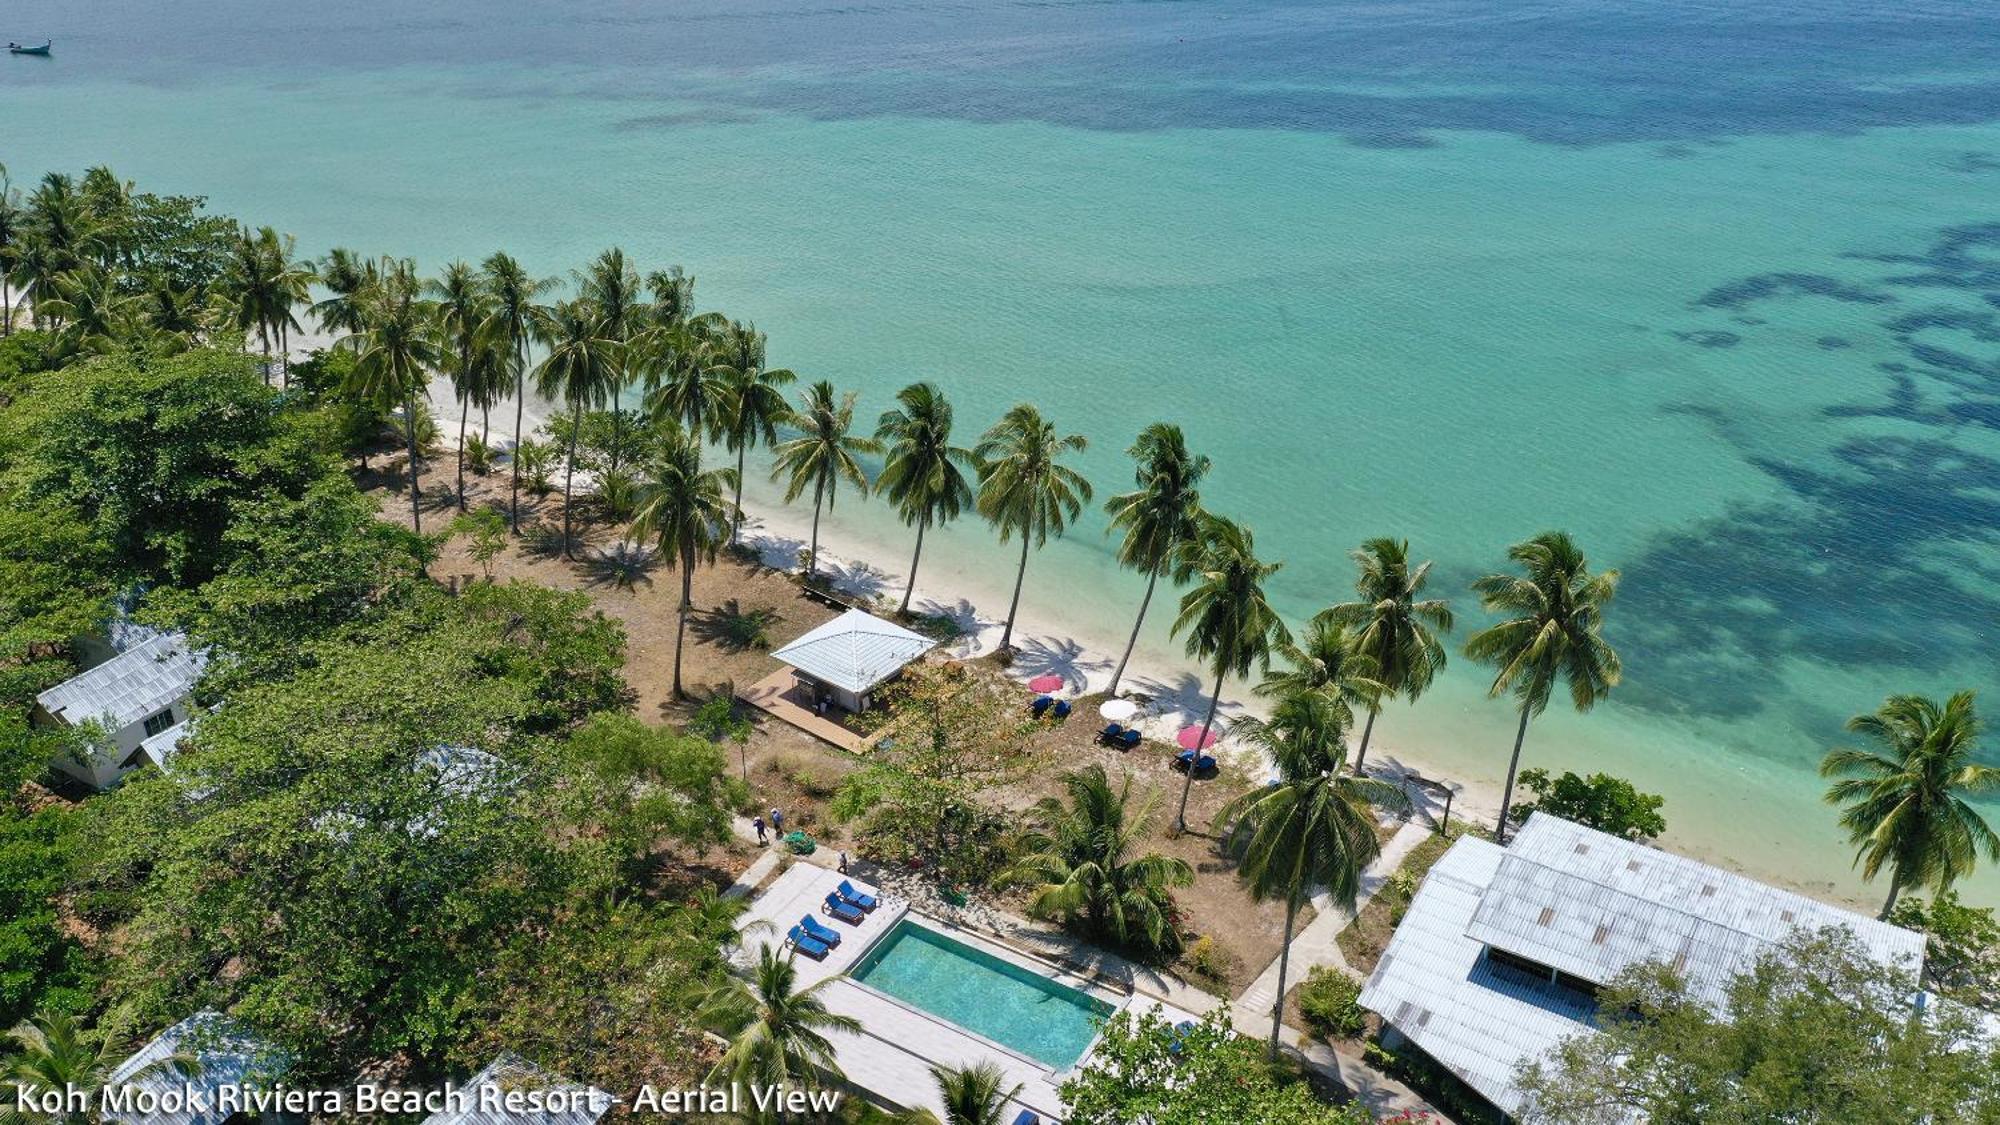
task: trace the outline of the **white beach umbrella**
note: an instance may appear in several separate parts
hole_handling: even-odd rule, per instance
[[[1138,714],[1139,706],[1136,702],[1126,699],[1108,699],[1099,706],[1100,715],[1109,721],[1122,722]]]

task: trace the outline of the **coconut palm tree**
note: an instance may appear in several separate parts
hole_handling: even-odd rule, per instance
[[[1565,532],[1546,532],[1509,548],[1508,556],[1524,570],[1522,575],[1496,574],[1480,578],[1472,585],[1486,611],[1504,618],[1470,637],[1466,649],[1468,658],[1497,668],[1489,693],[1495,699],[1511,691],[1518,702],[1520,715],[1496,830],[1496,838],[1505,843],[1512,793],[1529,720],[1544,710],[1558,680],[1567,684],[1575,710],[1586,712],[1620,682],[1621,666],[1617,653],[1601,636],[1604,609],[1614,596],[1619,575],[1615,569],[1592,575],[1583,553]]]
[[[646,405],[654,421],[677,420],[704,441],[719,436],[726,392],[720,366],[719,350],[734,328],[717,312],[645,329],[634,346],[644,354],[639,362],[647,385]]]
[[[91,1036],[73,1016],[54,1012],[18,1024],[5,1034],[12,1048],[5,1063],[0,1065],[0,1083],[10,1088],[9,1103],[32,1101],[36,1093],[74,1091],[93,1096],[102,1089],[127,1053],[110,1039]],[[93,1112],[47,1114],[17,1108],[0,1112],[0,1121],[46,1122],[50,1125],[90,1125],[101,1118]],[[200,1069],[192,1056],[177,1051],[140,1071],[134,1079],[169,1068],[190,1077]],[[12,1095],[15,1090],[22,1095],[18,1100]]]
[[[290,331],[300,327],[293,307],[308,300],[313,271],[293,258],[294,241],[268,225],[254,231],[246,225],[240,228],[233,246],[231,263],[223,284],[232,309],[234,326],[247,335],[254,327],[264,352],[263,372],[266,384],[271,382],[274,345],[283,356]]]
[[[1380,854],[1372,805],[1399,811],[1409,808],[1409,800],[1398,786],[1364,777],[1340,775],[1346,733],[1337,704],[1323,692],[1297,694],[1283,702],[1270,722],[1246,717],[1233,730],[1278,763],[1279,780],[1234,799],[1216,818],[1228,850],[1239,859],[1238,875],[1256,902],[1282,900],[1287,909],[1270,1043],[1272,1057],[1276,1057],[1289,965],[1289,949],[1299,908],[1318,887],[1325,887],[1335,902],[1351,912],[1359,890],[1361,871]]]
[[[737,454],[737,488],[730,539],[732,546],[738,539],[742,520],[741,491],[747,450],[759,442],[769,445],[776,441],[776,428],[791,421],[792,413],[782,390],[797,381],[794,371],[765,367],[765,338],[754,326],[732,322],[716,348],[714,371],[719,382],[717,427],[726,449]],[[692,278],[681,279],[690,287]]]
[[[786,479],[785,503],[792,503],[810,487],[814,496],[814,515],[807,564],[807,580],[815,578],[821,510],[833,508],[839,481],[848,480],[864,498],[869,491],[869,481],[857,457],[881,452],[881,444],[870,438],[850,434],[856,396],[850,393],[837,399],[831,383],[823,380],[812,385],[801,397],[801,404],[789,423],[801,431],[800,436],[775,444],[772,479]]]
[[[1143,429],[1127,452],[1134,461],[1136,490],[1111,497],[1105,507],[1111,518],[1107,533],[1114,530],[1124,533],[1116,553],[1120,565],[1136,569],[1147,575],[1146,589],[1126,648],[1122,653],[1107,692],[1115,696],[1138,638],[1159,578],[1166,573],[1178,584],[1192,577],[1186,550],[1197,534],[1201,509],[1199,484],[1212,466],[1209,457],[1189,453],[1180,426],[1159,421]]]
[[[685,323],[693,317],[695,278],[685,273],[679,265],[663,270],[650,271],[646,276],[645,284],[652,297],[649,310],[653,325],[671,327]]]
[[[1088,937],[1128,948],[1171,950],[1178,939],[1170,924],[1171,889],[1193,884],[1194,870],[1186,861],[1154,853],[1134,854],[1145,837],[1158,802],[1154,793],[1134,807],[1130,798],[1131,777],[1114,789],[1101,765],[1093,765],[1062,777],[1067,801],[1052,796],[1041,799],[1030,814],[1034,828],[1022,836],[1016,862],[1000,877],[1004,883],[1031,886],[1030,911],[1039,917],[1082,918]]]
[[[913,1125],[1000,1125],[1007,1121],[1006,1106],[1023,1088],[1022,1083],[1008,1087],[1006,1075],[996,1062],[989,1060],[962,1069],[939,1063],[930,1068],[945,1112],[942,1119],[929,1109],[919,1109],[895,1120]]]
[[[444,269],[438,278],[425,284],[425,291],[435,304],[439,319],[439,327],[448,361],[447,368],[461,412],[456,463],[456,486],[459,510],[466,510],[465,451],[467,424],[475,392],[484,392],[492,376],[490,341],[480,339],[490,312],[487,293],[477,272],[463,261],[452,261]]]
[[[831,976],[805,989],[797,989],[796,970],[790,959],[767,943],[760,947],[759,964],[749,981],[728,975],[719,983],[699,988],[693,997],[696,1019],[702,1026],[728,1040],[729,1045],[710,1076],[710,1081],[776,1088],[780,1086],[819,1087],[823,1076],[838,1081],[843,1077],[828,1033],[860,1031],[859,1021],[830,1011],[820,993],[841,976]]]
[[[61,276],[61,259],[40,230],[31,220],[9,252],[8,264],[11,276],[20,296],[29,304],[29,325],[38,330],[48,318],[43,306],[55,297],[54,290],[57,278]]]
[[[1283,567],[1282,563],[1265,564],[1256,557],[1252,532],[1224,517],[1204,513],[1193,547],[1193,568],[1197,583],[1182,599],[1170,633],[1184,636],[1187,655],[1207,663],[1217,678],[1196,746],[1204,745],[1214,724],[1221,691],[1228,676],[1246,676],[1253,666],[1268,670],[1271,651],[1289,643],[1292,637],[1266,596],[1263,584]],[[1190,763],[1176,819],[1177,827],[1184,830],[1186,805],[1195,771]]]
[[[1374,727],[1384,698],[1399,695],[1412,704],[1425,692],[1446,663],[1446,650],[1438,635],[1452,630],[1454,618],[1446,600],[1421,598],[1432,564],[1428,561],[1411,566],[1407,541],[1374,537],[1352,554],[1360,569],[1355,588],[1359,600],[1334,605],[1320,616],[1353,632],[1356,647],[1373,661],[1373,677],[1384,689],[1367,708],[1368,715],[1354,762],[1355,772],[1361,773]]]
[[[378,264],[345,247],[336,247],[320,263],[316,271],[321,285],[330,295],[310,307],[311,314],[324,331],[352,334],[362,331],[366,326],[363,308],[365,296],[380,281]]]
[[[714,562],[731,526],[732,507],[725,498],[725,490],[735,482],[735,471],[727,468],[702,470],[699,439],[671,419],[660,425],[658,455],[647,465],[647,480],[642,486],[631,531],[635,539],[653,538],[660,552],[672,554],[681,573],[681,594],[676,635],[673,687],[676,698],[683,697],[682,652],[686,621],[693,608],[692,587],[694,569],[699,561]]]
[[[1358,650],[1355,635],[1321,615],[1309,624],[1302,640],[1287,641],[1276,650],[1288,667],[1265,676],[1252,692],[1260,696],[1280,699],[1299,694],[1323,694],[1336,711],[1342,730],[1351,726],[1355,709],[1373,708],[1385,688],[1376,677],[1374,660]]]
[[[572,542],[572,489],[578,439],[585,409],[601,405],[617,393],[619,342],[607,335],[595,304],[582,300],[570,300],[537,312],[537,334],[549,350],[534,374],[538,393],[567,405],[572,413],[565,467],[563,517],[563,551],[565,558],[574,558]]]
[[[131,338],[144,325],[145,297],[124,292],[118,275],[93,262],[56,278],[51,295],[43,303],[46,313],[61,324],[59,334],[68,348],[82,351],[105,352]]]
[[[518,499],[521,471],[519,452],[522,442],[529,344],[542,317],[539,299],[555,289],[559,283],[553,278],[533,279],[515,259],[503,252],[495,252],[481,266],[492,306],[492,317],[512,357],[513,392],[517,405],[511,471],[509,512],[511,531],[519,533]]]
[[[595,307],[602,335],[620,345],[613,351],[612,386],[607,399],[613,415],[613,438],[608,469],[614,474],[619,470],[622,451],[622,412],[617,399],[635,378],[633,338],[646,324],[650,315],[644,300],[645,293],[639,273],[628,262],[621,248],[615,247],[600,254],[587,269],[575,275],[581,297]]]
[[[880,415],[876,436],[886,449],[886,464],[875,486],[896,508],[906,525],[916,527],[915,549],[900,612],[908,613],[926,532],[931,526],[941,526],[958,517],[975,499],[966,473],[977,473],[977,459],[970,449],[952,445],[953,409],[941,390],[929,381],[908,385],[897,394],[898,407]]]
[[[14,250],[24,236],[27,216],[21,206],[19,196],[6,176],[4,165],[0,165],[0,339],[11,335],[13,319],[12,279]]]
[[[1016,581],[999,649],[1009,651],[1031,546],[1042,547],[1051,536],[1059,537],[1093,496],[1091,484],[1074,469],[1062,463],[1063,455],[1085,451],[1088,441],[1079,434],[1060,435],[1032,404],[1017,404],[983,435],[974,452],[978,465],[979,488],[976,506],[983,517],[998,530],[1001,543],[1019,535],[1021,548]]]
[[[1873,713],[1853,716],[1845,728],[1876,743],[1876,750],[1837,748],[1825,756],[1819,772],[1835,780],[1826,793],[1827,803],[1845,806],[1840,821],[1858,850],[1855,861],[1870,882],[1886,866],[1891,885],[1880,917],[1887,918],[1903,890],[1927,888],[1940,895],[1972,873],[1980,854],[2000,862],[2000,839],[1966,797],[2000,789],[2000,769],[1974,761],[1981,725],[1974,708],[1974,693],[1962,690],[1941,705],[1922,695],[1894,695]]]
[[[350,392],[386,411],[401,405],[410,466],[410,496],[414,531],[421,535],[420,494],[420,464],[417,432],[419,399],[424,395],[432,372],[442,364],[434,306],[421,299],[413,262],[384,260],[376,272],[376,281],[358,296],[364,329],[341,338],[335,345],[356,352],[357,359],[350,377]]]

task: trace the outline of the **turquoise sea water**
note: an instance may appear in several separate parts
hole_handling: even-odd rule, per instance
[[[1677,845],[1829,893],[1862,895],[1812,769],[1846,717],[1897,691],[1995,686],[2000,564],[2000,9],[1979,2],[1564,0],[811,3],[807,0],[411,5],[26,0],[0,13],[0,37],[57,40],[55,59],[0,59],[0,157],[19,179],[105,161],[151,189],[206,193],[217,207],[295,232],[313,253],[338,243],[439,263],[504,247],[553,274],[616,242],[648,266],[680,262],[699,276],[699,299],[767,329],[774,361],[861,392],[864,417],[917,377],[945,385],[969,431],[1026,397],[1094,443],[1082,464],[1106,494],[1129,480],[1122,450],[1143,423],[1172,417],[1216,463],[1209,501],[1255,527],[1261,550],[1287,563],[1274,592],[1297,619],[1347,593],[1350,547],[1373,534],[1409,536],[1471,627],[1480,619],[1464,587],[1521,537],[1559,525],[1625,578],[1608,633],[1626,656],[1626,685],[1588,717],[1552,711],[1531,732],[1526,764],[1616,772],[1664,794]],[[1455,779],[1498,780],[1514,725],[1463,661],[1419,707],[1386,713],[1377,738]],[[1088,634],[1122,639],[1139,583],[1114,569],[1097,515],[1032,563],[1027,608]],[[972,524],[932,538],[925,578],[1005,589],[1012,557]],[[847,500],[834,526],[904,544],[888,512]],[[1985,874],[1972,897],[2000,902],[2000,880]],[[1162,611],[1147,645],[1170,653]]]
[[[1110,1005],[907,920],[899,923],[854,969],[854,979],[1059,1070],[1073,1065],[1087,1051],[1103,1020],[1113,1012]]]

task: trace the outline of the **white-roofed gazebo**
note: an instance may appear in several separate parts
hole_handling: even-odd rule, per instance
[[[870,708],[872,691],[895,678],[907,665],[923,657],[937,642],[906,628],[858,609],[852,609],[776,650],[772,655],[794,669],[804,704],[817,708],[819,701],[857,714]]]

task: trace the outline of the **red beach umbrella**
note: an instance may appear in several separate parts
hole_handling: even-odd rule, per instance
[[[1192,750],[1205,750],[1215,745],[1219,738],[1212,728],[1205,735],[1202,727],[1198,725],[1191,725],[1183,728],[1178,734],[1176,740],[1182,748]]]
[[[1044,674],[1031,679],[1028,683],[1029,688],[1038,693],[1048,693],[1061,689],[1066,683],[1061,676],[1054,674]]]

